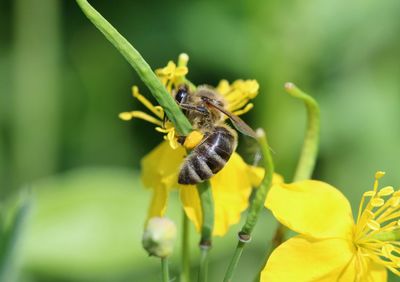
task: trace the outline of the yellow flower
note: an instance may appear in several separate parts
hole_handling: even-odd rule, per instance
[[[123,112],[118,115],[123,120],[127,121],[134,118],[138,118],[146,121],[156,125],[156,131],[166,134],[164,137],[164,139],[169,141],[171,147],[176,149],[179,145],[176,139],[176,132],[171,122],[168,121],[166,122],[163,121],[164,117],[164,109],[160,106],[155,106],[141,94],[140,94],[137,86],[132,86],[132,93],[133,97],[139,100],[146,108],[152,112],[154,116],[152,116],[144,112],[140,111]]]
[[[180,84],[184,82],[184,78],[187,73],[188,73],[188,69],[186,65],[188,61],[188,56],[185,54],[181,54],[179,58],[178,67],[173,61],[169,61],[166,67],[155,70],[156,74],[167,89],[171,94],[172,88],[180,85]]]
[[[153,194],[148,214],[148,218],[165,215],[169,193],[173,189],[178,189],[184,210],[190,220],[194,223],[195,227],[199,230],[202,223],[202,216],[199,196],[195,186],[177,184],[178,173],[186,155],[186,148],[190,149],[197,145],[202,138],[201,134],[196,131],[192,132],[186,140],[183,147],[177,141],[176,131],[171,122],[163,122],[164,112],[161,107],[152,105],[144,96],[140,94],[138,88],[133,86],[133,96],[146,106],[153,116],[140,111],[124,112],[120,114],[120,119],[127,120],[137,118],[145,120],[157,126],[156,130],[164,134],[165,141],[160,144],[142,159],[142,179],[144,186],[153,190]],[[214,207],[215,220],[213,234],[221,236],[225,234],[230,226],[239,221],[241,212],[247,208],[249,197],[253,188],[259,185],[264,175],[264,169],[247,165],[235,151],[222,170],[210,179],[214,202]],[[223,96],[227,103],[228,110],[237,115],[244,114],[254,106],[248,102],[257,95],[259,86],[255,80],[238,80],[231,84],[224,80],[219,83],[215,90]],[[188,58],[184,53],[179,58],[177,67],[172,61],[164,68],[156,70],[157,75],[170,94],[185,81],[185,76],[188,72],[186,65]]]
[[[271,189],[266,201],[266,205],[280,222],[299,234],[279,246],[271,255],[261,275],[261,281],[363,281],[379,282],[387,280],[387,268],[400,277],[400,242],[389,239],[386,235],[393,231],[400,229],[400,191],[395,191],[391,185],[378,190],[378,181],[385,173],[376,172],[373,190],[364,193],[360,204],[356,224],[353,219],[350,204],[341,192],[330,185],[321,181],[307,180],[289,184],[274,185]]]

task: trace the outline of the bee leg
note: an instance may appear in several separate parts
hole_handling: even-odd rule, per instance
[[[184,144],[187,137],[188,136],[178,136],[177,138],[177,142],[182,145]]]
[[[204,115],[207,115],[209,112],[207,108],[202,106],[194,106],[187,104],[179,104],[180,107],[185,110],[195,111],[200,113]]]
[[[166,114],[164,113],[163,117],[162,126],[164,129],[166,124],[166,123],[168,120],[168,118]]]

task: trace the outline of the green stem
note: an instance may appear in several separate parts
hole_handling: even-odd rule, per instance
[[[165,282],[169,282],[169,275],[168,258],[166,257],[162,258],[161,259],[162,276],[162,281]]]
[[[305,104],[307,111],[307,127],[303,145],[298,163],[293,180],[294,182],[311,178],[315,165],[318,152],[319,141],[320,123],[320,112],[318,104],[311,96],[305,93],[297,87],[292,83],[285,83],[285,89],[288,93],[294,97],[302,100]]]
[[[202,215],[203,220],[202,224],[200,246],[211,246],[212,238],[212,234],[214,223],[214,210],[212,193],[211,188],[208,181],[201,183],[197,186],[200,199],[201,203]]]
[[[292,96],[303,101],[306,107],[307,113],[307,125],[306,132],[300,156],[293,179],[293,182],[310,179],[314,170],[315,165],[318,152],[320,129],[320,111],[318,103],[312,97],[301,90],[291,82],[285,84],[285,90]],[[287,228],[280,223],[279,223],[273,239],[273,245],[268,255],[269,256],[275,248],[283,242]]]
[[[201,203],[202,213],[203,219],[201,231],[201,237],[199,245],[200,246],[201,254],[200,267],[199,272],[198,281],[201,282],[207,281],[208,261],[208,254],[212,244],[212,234],[214,223],[214,209],[212,193],[211,188],[208,181],[200,183],[197,187]]]
[[[315,165],[318,152],[320,128],[320,111],[318,103],[312,97],[301,90],[291,82],[285,84],[285,89],[290,95],[303,101],[306,107],[307,113],[307,125],[306,132],[300,156],[293,179],[293,182],[310,179],[314,170]],[[265,259],[265,263],[262,265],[258,274],[258,278],[269,257],[275,248],[281,244],[285,238],[285,234],[288,229],[279,222],[271,245],[268,251]]]
[[[257,140],[261,148],[263,156],[263,165],[265,169],[266,174],[263,181],[258,189],[252,202],[244,225],[239,233],[239,241],[236,248],[233,256],[226,272],[224,280],[226,282],[231,281],[235,270],[237,266],[244,248],[245,244],[251,240],[251,233],[257,221],[259,213],[264,204],[267,194],[272,183],[272,179],[274,171],[274,166],[268,143],[264,132],[260,128],[257,132]]]
[[[208,253],[209,247],[203,248],[201,246],[200,264],[199,274],[198,279],[199,282],[205,282],[207,281],[208,273]]]
[[[241,241],[239,241],[236,248],[233,256],[227,270],[224,278],[224,282],[228,282],[232,281],[232,279],[235,269],[236,269],[243,251],[245,243]]]
[[[188,219],[184,211],[182,213],[183,217],[182,218],[183,223],[182,228],[182,239],[181,260],[181,277],[180,281],[183,282],[189,282],[190,280],[190,254],[189,235],[190,237],[189,223]]]
[[[285,90],[292,96],[303,101],[306,107],[307,113],[307,125],[306,132],[301,152],[295,173],[293,178],[293,182],[310,179],[314,170],[315,165],[318,152],[320,129],[320,111],[318,103],[312,97],[301,90],[291,82],[285,84]],[[273,246],[270,250],[270,253],[279,245],[281,244],[285,237],[286,228],[280,222],[273,240]]]
[[[76,1],[84,13],[88,18],[103,34],[125,58],[135,70],[141,79],[147,86],[154,97],[165,111],[168,117],[173,123],[178,132],[182,135],[187,135],[191,130],[191,125],[178,106],[172,97],[167,91],[150,67],[137,50],[98,12],[85,0],[76,0]]]

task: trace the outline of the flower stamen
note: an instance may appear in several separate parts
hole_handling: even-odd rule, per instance
[[[140,101],[148,110],[149,110],[154,114],[160,119],[163,119],[164,115],[164,111],[163,111],[162,107],[158,106],[154,106],[150,101],[141,94],[140,95],[139,90],[137,86],[133,86],[132,89],[132,93],[133,97]]]
[[[248,103],[243,109],[239,110],[233,112],[233,114],[237,116],[242,115],[246,113],[251,110],[254,106],[254,104],[250,103]]]
[[[161,126],[162,126],[162,121],[159,120],[155,118],[144,112],[138,111],[132,111],[130,112],[123,112],[119,114],[119,117],[123,120],[127,121],[132,119],[135,118],[141,119],[156,125]]]
[[[400,242],[393,241],[394,236],[389,232],[397,232],[400,228],[400,202],[399,191],[394,191],[393,186],[386,186],[379,190],[379,180],[384,176],[385,172],[378,171],[375,175],[373,190],[365,192],[362,197],[360,205],[355,234],[355,243],[360,253],[368,257],[375,262],[386,267],[396,274],[400,274]],[[364,208],[364,201],[368,198],[370,199]]]

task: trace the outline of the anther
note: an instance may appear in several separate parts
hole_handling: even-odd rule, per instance
[[[400,203],[400,197],[392,197],[391,200],[391,207],[393,208],[397,207]]]
[[[371,197],[375,195],[375,191],[367,191],[363,193],[363,196],[366,197]]]
[[[136,98],[137,97],[140,95],[139,90],[137,86],[132,86],[132,96]]]
[[[373,198],[371,201],[371,205],[374,207],[381,207],[385,203],[383,199],[381,198]]]
[[[132,119],[132,117],[131,113],[127,112],[123,112],[119,114],[119,118],[123,120],[128,121]]]
[[[375,230],[375,231],[380,229],[380,224],[376,221],[371,219],[371,221],[370,219],[367,223],[367,225],[370,229]]]
[[[189,60],[189,56],[185,53],[181,53],[178,58],[178,66],[187,66],[187,64]]]
[[[381,171],[377,171],[375,174],[375,179],[377,180],[381,178],[385,175],[385,172]]]
[[[391,186],[387,186],[383,188],[378,192],[378,196],[388,196],[394,193],[394,188]]]

